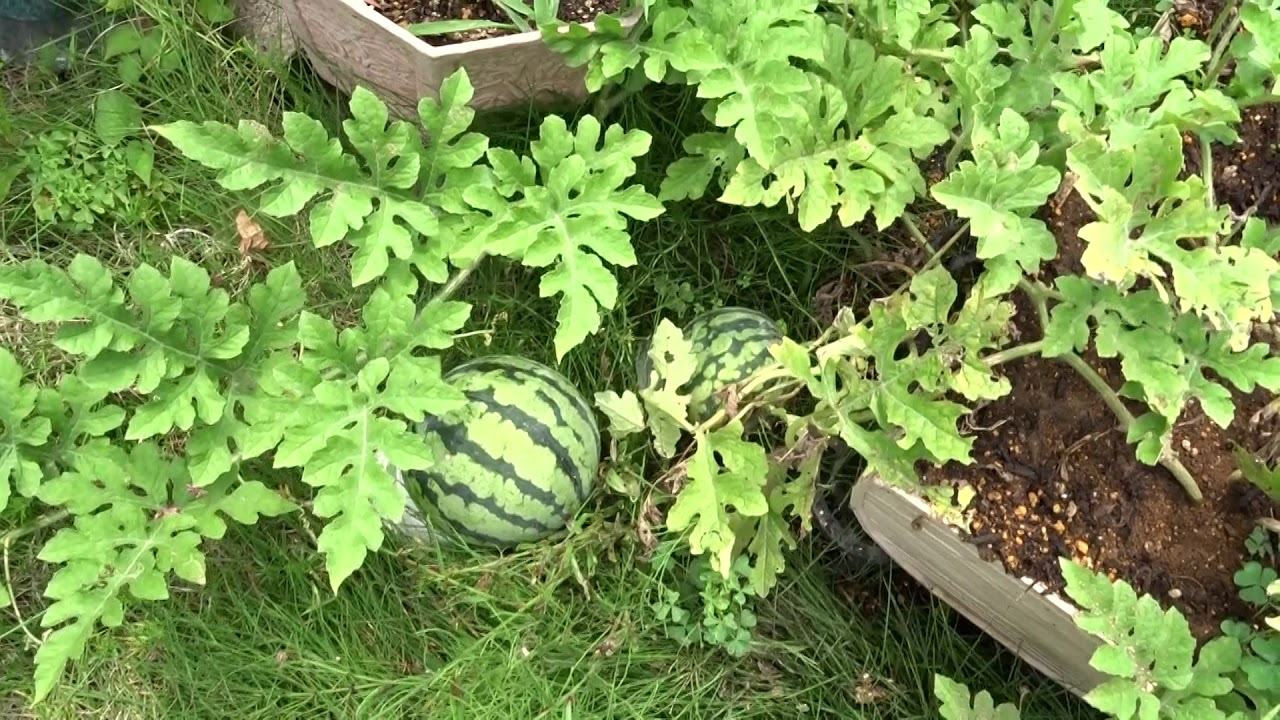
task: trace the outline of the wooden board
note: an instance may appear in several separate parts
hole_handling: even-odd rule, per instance
[[[476,90],[471,106],[477,109],[488,109],[559,98],[584,98],[587,94],[584,81],[585,68],[570,68],[558,54],[546,47],[537,31],[437,47],[430,45],[371,8],[365,0],[281,0],[290,26],[304,52],[321,77],[349,95],[358,84],[372,90],[401,118],[416,119],[416,106],[422,97],[437,97],[442,81],[463,66]],[[634,24],[636,17],[624,19],[624,25]]]
[[[1106,679],[1088,663],[1101,641],[1078,629],[1072,620],[1076,610],[1057,596],[1045,595],[1034,589],[1030,580],[1009,575],[1000,564],[983,560],[975,547],[962,539],[957,530],[932,515],[926,502],[882,483],[876,476],[867,476],[860,480],[853,490],[851,505],[865,531],[900,566],[934,594],[1041,672],[1081,696]]]

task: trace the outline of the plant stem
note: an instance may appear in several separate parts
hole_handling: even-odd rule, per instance
[[[458,291],[485,258],[485,254],[481,253],[474,261],[465,267],[458,269],[420,309],[415,320],[420,319],[423,312],[431,305],[444,302]]]
[[[1118,419],[1122,430],[1127,434],[1135,419],[1124,405],[1119,397],[1099,374],[1075,353],[1067,353],[1059,358],[1074,369],[1102,398]],[[1202,502],[1203,496],[1196,481],[1174,453],[1162,453],[1159,464],[1171,473],[1183,488],[1194,503]]]
[[[1032,49],[1030,64],[1038,64],[1046,50],[1052,46],[1052,40],[1066,24],[1071,16],[1071,11],[1076,3],[1065,0],[1056,0],[1052,5],[1051,26],[1047,31],[1039,34]]]
[[[924,272],[940,262],[942,258],[969,229],[970,223],[966,220],[940,247],[935,250],[932,245],[919,229],[911,213],[905,213],[899,218],[912,238],[924,249],[934,252],[918,272]]]
[[[1005,349],[982,358],[982,361],[990,367],[994,367],[998,365],[1006,363],[1025,357],[1038,354],[1043,350],[1043,340],[1041,340]]]
[[[970,130],[967,128],[961,132],[960,136],[956,137],[944,160],[944,167],[947,173],[953,171],[961,153],[968,146],[970,137]]]
[[[1210,43],[1215,43],[1226,19],[1234,13],[1239,4],[1239,0],[1227,0],[1214,19],[1214,21],[1205,37],[1206,41]]]
[[[610,116],[613,112],[630,98],[646,88],[648,84],[648,78],[639,67],[628,72],[622,84],[610,85],[605,91],[599,94],[594,104],[594,114],[602,120]]]
[[[57,523],[70,516],[70,512],[63,507],[47,513],[24,525],[9,531],[0,537],[0,563],[3,567],[4,585],[10,589],[11,596],[12,611],[19,627],[32,643],[39,645],[41,641],[28,628],[20,610],[13,584],[9,560],[9,551],[14,542],[28,535]]]
[[[1210,207],[1216,207],[1214,184],[1212,148],[1208,137],[1200,137],[1199,140],[1203,181],[1206,187],[1208,203]],[[1216,244],[1217,236],[1211,234],[1208,239],[1210,245]]]
[[[916,48],[907,52],[911,57],[946,62],[953,60],[953,54],[947,51],[924,48]]]
[[[30,522],[9,531],[0,537],[0,546],[7,547],[21,538],[62,521],[71,515],[69,511],[64,508],[59,508],[43,515]]]
[[[1056,357],[1074,369],[1101,398],[1117,418],[1121,429],[1127,437],[1135,419],[1123,403],[1118,395],[1105,380],[1076,353],[1069,352]],[[1202,502],[1203,496],[1195,480],[1176,454],[1171,451],[1161,455],[1158,463],[1173,475],[1194,503]],[[1029,298],[1035,306],[1042,330],[1047,327],[1049,318],[1045,294],[1039,285],[1024,278],[1019,281],[1019,286]]]
[[[923,248],[927,249],[931,246],[928,240],[919,229],[915,223],[912,216],[905,212],[900,218],[908,232]]]
[[[19,627],[29,640],[35,645],[40,645],[41,641],[28,628],[18,604],[16,596],[10,596],[10,602],[12,611]],[[0,550],[1,557],[0,562],[3,566],[4,586],[10,589],[10,594],[13,595],[13,585],[9,560],[9,545],[5,544]]]

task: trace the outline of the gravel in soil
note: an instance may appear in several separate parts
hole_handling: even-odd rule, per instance
[[[381,14],[402,27],[410,24],[446,20],[485,20],[504,23],[510,22],[510,16],[491,0],[364,0]],[[558,18],[563,21],[584,23],[591,22],[601,13],[611,14],[618,12],[622,5],[622,0],[560,0]],[[511,34],[509,30],[487,28],[423,37],[422,41],[435,46],[441,46]],[[515,0],[524,3],[532,7],[532,0]]]
[[[1032,357],[1003,366],[1013,388],[1011,394],[978,410],[968,421],[977,431],[971,466],[921,467],[925,484],[968,484],[977,491],[970,530],[988,559],[1000,561],[1009,573],[1043,582],[1049,592],[1061,592],[1064,585],[1057,558],[1064,555],[1113,578],[1118,577],[1186,615],[1195,635],[1202,641],[1218,632],[1221,619],[1250,617],[1250,609],[1239,598],[1232,576],[1248,559],[1244,543],[1259,517],[1280,517],[1280,507],[1247,481],[1232,479],[1235,447],[1257,449],[1265,443],[1272,429],[1251,424],[1250,417],[1269,400],[1265,393],[1235,394],[1238,415],[1228,429],[1220,428],[1192,403],[1174,433],[1174,446],[1203,491],[1204,501],[1196,506],[1166,470],[1139,463],[1110,409],[1074,370],[1057,360]],[[1047,218],[1059,238],[1060,256],[1049,267],[1069,271],[1078,264],[1080,245],[1075,231],[1092,217],[1078,195],[1072,195]],[[1032,306],[1019,295],[1016,323],[1024,343],[1041,337]],[[1082,357],[1116,388],[1123,380],[1118,361],[1100,359],[1090,351]],[[1142,407],[1129,402],[1130,410],[1139,415]]]

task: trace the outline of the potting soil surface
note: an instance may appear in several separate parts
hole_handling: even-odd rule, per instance
[[[402,26],[417,23],[447,20],[486,20],[505,23],[510,22],[510,16],[491,0],[366,0],[370,6],[392,21]],[[560,0],[558,16],[559,20],[585,23],[594,21],[599,13],[615,13],[622,7],[622,0]],[[476,29],[421,37],[424,42],[438,46],[510,34],[510,30],[498,29]]]
[[[1186,615],[1194,633],[1201,641],[1218,633],[1223,618],[1251,619],[1253,610],[1241,601],[1232,577],[1249,559],[1244,542],[1262,517],[1280,518],[1280,507],[1249,482],[1236,477],[1235,448],[1255,451],[1275,441],[1276,421],[1253,422],[1253,416],[1272,398],[1264,389],[1245,395],[1231,387],[1237,406],[1236,418],[1226,430],[1215,425],[1195,402],[1189,404],[1175,430],[1173,446],[1205,495],[1203,502],[1194,505],[1168,471],[1139,462],[1111,410],[1073,369],[1057,360],[1032,357],[1001,366],[1013,385],[1011,394],[978,410],[968,421],[977,430],[971,466],[921,467],[927,484],[970,484],[977,492],[973,506],[972,538],[988,558],[1000,561],[1010,573],[1044,582],[1051,593],[1064,589],[1058,559],[1062,555],[1127,582]],[[1254,206],[1260,193],[1249,184],[1277,177],[1278,165],[1259,167],[1256,174],[1243,170],[1278,141],[1275,106],[1246,110],[1238,146],[1214,149],[1216,184],[1220,200],[1242,214]],[[1093,218],[1089,207],[1073,192],[1058,206],[1042,214],[1058,238],[1059,254],[1047,267],[1050,273],[1078,273],[1083,246],[1076,232]],[[1031,304],[1018,295],[1016,323],[1022,343],[1041,337]],[[1116,389],[1124,381],[1118,360],[1098,358],[1091,350],[1081,356]],[[1276,217],[1276,202],[1272,198],[1254,208],[1260,217]],[[1145,411],[1140,404],[1125,401],[1136,417]],[[1233,177],[1221,177],[1233,167],[1241,170]]]
[[[1239,213],[1252,212],[1271,223],[1280,222],[1280,105],[1271,104],[1242,108],[1239,128],[1240,142],[1234,146],[1214,146],[1213,153],[1216,198],[1220,201],[1228,203]],[[1205,42],[1217,16],[1227,4],[1225,0],[1177,0],[1174,4],[1176,26]],[[1187,136],[1186,171],[1197,174],[1201,172],[1200,147]],[[1229,82],[1236,68],[1229,61],[1223,69],[1220,82]]]

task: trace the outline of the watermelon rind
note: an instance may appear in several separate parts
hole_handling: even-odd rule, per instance
[[[435,439],[443,452],[430,470],[412,472],[411,489],[465,541],[502,548],[540,540],[564,529],[592,492],[600,458],[600,431],[591,405],[569,380],[550,367],[524,357],[502,355],[477,358],[457,366],[443,377],[470,401],[463,410],[443,417],[427,417],[419,431]]]
[[[722,389],[747,378],[772,360],[769,348],[782,340],[783,335],[777,323],[763,313],[746,307],[728,306],[704,312],[693,318],[681,331],[692,346],[696,369],[693,377],[680,390],[690,396],[690,421],[700,422],[711,416],[719,407],[715,394]],[[651,338],[645,338],[638,343],[636,363],[636,377],[640,388],[648,387],[655,379],[655,372],[649,352]]]

